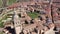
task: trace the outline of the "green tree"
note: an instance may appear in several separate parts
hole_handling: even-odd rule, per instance
[[[3,4],[2,3],[3,7],[5,7],[7,6],[7,0],[2,0]]]

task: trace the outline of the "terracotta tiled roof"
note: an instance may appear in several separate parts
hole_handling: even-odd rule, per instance
[[[35,28],[36,26],[36,24],[32,24],[26,27],[24,27],[25,31],[27,29]],[[32,26],[32,27],[31,28],[31,26]]]
[[[30,2],[25,2],[13,3],[12,5],[8,6],[9,9],[14,8],[21,6],[26,7],[28,5],[35,5],[36,2],[32,1],[31,2],[29,1]]]
[[[14,8],[20,6],[22,4],[20,3],[15,3],[13,4],[9,6],[8,5],[8,9]]]
[[[56,23],[56,25],[59,29],[60,27],[60,23]]]
[[[53,2],[60,2],[60,0],[53,0]]]
[[[14,8],[20,6],[25,6],[30,4],[34,4],[35,2],[33,1],[29,2],[31,1],[27,2],[24,2],[14,3],[11,5],[7,7],[10,8]]]
[[[56,7],[60,7],[60,3],[53,3],[53,6]]]

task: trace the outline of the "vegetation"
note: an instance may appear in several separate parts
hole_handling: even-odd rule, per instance
[[[3,32],[0,32],[0,34],[3,34]]]
[[[0,8],[2,5],[2,0],[0,0]]]
[[[1,19],[0,20],[0,27],[4,27],[2,20],[7,20],[8,17],[7,14],[13,12],[11,11],[7,12],[6,14],[2,14],[5,16]]]
[[[8,5],[10,5],[16,2],[18,0],[3,0],[5,4],[6,1]],[[0,7],[2,7],[2,2],[3,4],[2,0],[0,0]],[[31,1],[29,0],[19,0],[20,2],[25,1]]]
[[[8,3],[8,5],[10,5],[16,2],[16,0],[9,0]]]
[[[0,20],[0,26],[1,28],[4,27],[2,20],[6,20],[7,18],[7,16],[4,17],[4,18]]]
[[[4,27],[3,22],[0,22],[0,27],[3,28]]]
[[[38,17],[38,13],[34,12],[31,13],[30,11],[29,13],[27,13],[32,19],[33,17],[33,19]]]
[[[16,2],[16,0],[7,0],[7,2],[7,4],[10,5]],[[0,7],[2,7],[2,3],[4,3],[0,0]],[[4,1],[6,2],[5,0],[3,0]]]

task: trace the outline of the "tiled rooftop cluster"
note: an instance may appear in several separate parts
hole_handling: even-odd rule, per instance
[[[12,32],[9,31],[8,27],[11,27],[11,31],[12,29],[15,29],[15,33],[12,34],[15,34],[16,33],[16,34],[43,34],[44,33],[44,34],[55,34],[55,32],[59,32],[60,29],[60,0],[32,0],[27,2],[18,2],[18,3],[15,3],[7,7],[7,8],[9,10],[9,9],[12,9],[14,12],[13,12],[13,17],[12,17],[12,20],[8,21],[4,23],[5,26],[4,26],[4,31],[5,33],[11,34]],[[38,13],[38,17],[33,19],[27,13],[33,13],[34,12]],[[51,2],[53,3],[51,4]],[[57,28],[55,29],[55,27]],[[57,31],[56,30],[57,29]],[[55,30],[54,29],[55,29]],[[60,33],[59,34],[60,34]]]

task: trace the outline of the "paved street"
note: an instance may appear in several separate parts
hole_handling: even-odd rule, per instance
[[[3,28],[0,28],[0,32],[4,31],[3,30]]]

